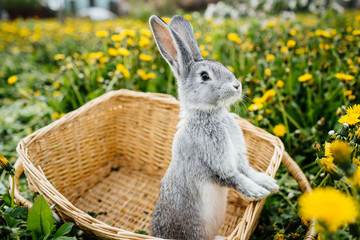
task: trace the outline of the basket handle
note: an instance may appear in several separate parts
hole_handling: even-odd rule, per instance
[[[14,181],[15,182],[14,186],[12,186],[12,179],[10,175],[9,178],[9,191],[11,195],[12,193],[12,187],[15,187],[14,188],[14,199],[16,200],[17,204],[19,204],[28,208],[29,209],[32,207],[33,203],[21,195],[21,194],[18,188],[19,179],[21,175],[23,172],[23,167],[21,159],[19,157],[16,162],[14,166],[15,170]]]
[[[287,152],[284,152],[284,155],[282,159],[282,162],[289,172],[294,178],[297,182],[300,188],[304,193],[312,191],[312,189],[309,182],[307,178],[298,165],[289,155]],[[317,234],[315,230],[315,220],[311,220],[310,222],[308,231],[304,239],[305,240],[313,240],[317,239]]]

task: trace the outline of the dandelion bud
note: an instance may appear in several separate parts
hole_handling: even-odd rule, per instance
[[[348,136],[348,131],[349,125],[346,123],[344,123],[337,132],[340,136],[344,137]]]
[[[4,156],[0,156],[0,166],[4,168],[9,174],[14,175],[15,171],[13,167]]]
[[[315,150],[316,151],[320,151],[321,149],[321,145],[317,142],[316,141],[313,145],[313,147]]]
[[[317,124],[320,126],[321,126],[325,123],[325,119],[323,116],[322,118],[318,120]]]
[[[330,130],[328,133],[329,136],[331,136],[335,134],[335,131],[334,130]]]

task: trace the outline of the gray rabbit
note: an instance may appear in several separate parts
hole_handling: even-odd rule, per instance
[[[171,162],[161,183],[160,195],[157,201],[152,218],[151,231],[154,236],[169,239],[196,240],[207,240],[214,239],[225,218],[227,198],[227,188],[232,188],[246,198],[252,200],[262,199],[279,188],[274,179],[264,173],[258,172],[250,166],[246,157],[246,148],[243,133],[231,114],[226,110],[227,106],[239,100],[242,95],[241,83],[236,79],[232,72],[218,62],[204,59],[197,45],[191,24],[181,16],[174,16],[169,25],[157,16],[151,16],[149,20],[154,37],[161,54],[170,66],[177,80],[181,112],[179,125],[173,141]]]

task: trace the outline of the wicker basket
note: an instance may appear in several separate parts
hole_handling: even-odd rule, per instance
[[[18,180],[24,170],[30,189],[43,195],[50,205],[55,204],[54,210],[65,221],[73,221],[84,231],[105,239],[158,239],[154,237],[133,233],[138,230],[149,231],[152,212],[159,193],[160,181],[166,170],[171,159],[171,147],[178,120],[179,110],[178,101],[171,96],[163,94],[143,93],[126,90],[120,90],[107,93],[27,137],[20,142],[17,148],[19,158],[16,164],[15,198],[18,203],[30,208],[33,204],[22,196],[17,188]],[[282,143],[278,138],[254,126],[242,118],[237,121],[243,130],[247,144],[249,161],[255,169],[265,172],[274,177],[282,160],[304,191],[311,190],[309,183],[300,169],[286,153]],[[244,201],[234,190],[229,190],[228,204],[226,218],[219,233],[229,239],[248,239],[255,228],[265,200],[252,202]],[[311,225],[307,239],[313,239],[315,236]],[[89,212],[102,213],[95,218],[89,216]]]

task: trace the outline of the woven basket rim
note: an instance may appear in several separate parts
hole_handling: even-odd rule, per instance
[[[30,160],[28,153],[27,145],[37,140],[54,128],[58,128],[64,123],[75,118],[80,115],[88,109],[94,107],[111,98],[122,96],[133,96],[145,98],[149,98],[167,103],[173,105],[179,105],[179,103],[173,96],[164,94],[136,92],[124,89],[113,91],[106,93],[99,97],[87,103],[81,107],[67,114],[63,117],[44,127],[36,131],[20,141],[16,149],[19,155],[19,159],[26,174],[30,174],[36,178],[46,199],[61,208],[63,213],[72,219],[78,224],[82,224],[93,231],[106,237],[117,239],[161,239],[155,237],[138,234],[119,228],[113,227],[89,215],[76,207],[55,188],[47,179],[40,166],[36,167]],[[251,124],[247,120],[239,118],[237,122],[241,125],[246,125],[246,130],[272,144],[274,148],[274,152],[266,171],[272,177],[274,177],[278,169],[284,154],[284,146],[281,140],[277,137]],[[226,239],[246,239],[245,235],[250,234],[251,228],[256,219],[256,214],[262,207],[266,199],[259,201],[254,201],[249,203],[240,222]]]

